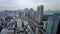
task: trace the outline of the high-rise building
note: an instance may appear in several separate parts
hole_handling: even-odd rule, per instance
[[[35,17],[32,15],[34,15],[34,11],[33,8],[30,8],[29,13],[29,17],[31,18]]]
[[[42,5],[40,6],[38,6],[37,9],[37,21],[38,23],[42,22],[43,16],[43,12],[44,6]]]
[[[57,15],[50,17],[48,19],[46,31],[44,34],[60,34],[60,16],[55,16]]]
[[[26,16],[28,16],[28,12],[29,10],[30,9],[26,8],[24,10]]]

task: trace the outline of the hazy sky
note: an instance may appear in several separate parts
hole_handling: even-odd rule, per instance
[[[44,10],[49,10],[47,9],[54,10],[60,10],[60,0],[0,0],[0,10],[7,10],[5,9],[9,10],[14,9],[18,9],[31,8],[36,9],[38,5],[39,5],[43,4],[44,6]]]

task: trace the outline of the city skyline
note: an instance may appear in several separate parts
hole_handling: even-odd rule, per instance
[[[0,0],[0,10],[12,10],[19,9],[30,8],[34,8],[32,9],[36,10],[38,5],[44,5],[44,10],[49,10],[47,9],[54,10],[60,10],[60,6],[59,8],[60,4],[60,0]]]

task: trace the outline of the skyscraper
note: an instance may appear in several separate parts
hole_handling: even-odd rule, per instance
[[[37,22],[40,23],[42,22],[43,16],[43,12],[44,6],[42,5],[40,6],[38,6],[37,9]]]

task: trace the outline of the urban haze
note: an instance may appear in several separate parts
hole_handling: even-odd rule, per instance
[[[60,0],[0,0],[0,34],[60,34]]]

